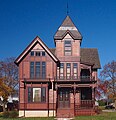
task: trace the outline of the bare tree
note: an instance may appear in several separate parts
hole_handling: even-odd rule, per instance
[[[102,78],[104,80],[108,82],[107,90],[107,94],[110,96],[112,96],[112,99],[115,100],[116,98],[116,61],[112,60],[114,61],[110,62],[104,66],[102,71],[101,71],[100,75]]]
[[[11,58],[6,58],[5,60],[1,60],[0,63],[0,78],[4,78],[4,84],[13,89],[13,90],[17,90],[18,88],[18,69],[14,62],[15,58],[13,57],[9,57]]]

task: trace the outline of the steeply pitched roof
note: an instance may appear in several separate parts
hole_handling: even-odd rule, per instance
[[[27,47],[19,56],[15,61],[15,62],[18,66],[19,64],[25,57],[33,48],[38,42],[41,46],[48,54],[48,55],[56,62],[60,61],[58,59],[50,50],[41,39],[37,36]]]
[[[101,68],[101,65],[100,64],[98,52],[96,48],[81,48],[81,53],[80,51],[81,59],[81,63],[88,63],[93,64],[93,68]]]
[[[92,65],[94,67],[92,68],[97,68],[97,69],[101,68],[100,62],[99,59],[98,50],[95,48],[81,48],[80,54],[81,58],[81,63],[86,64]],[[55,48],[53,48],[49,50],[52,52],[55,56]]]
[[[72,39],[79,40],[77,39],[81,40],[82,38],[81,34],[76,27],[69,16],[67,16],[57,31],[54,37],[54,39],[63,39],[63,37],[68,33],[74,38]]]
[[[68,16],[67,15],[61,26],[62,27],[75,27],[75,26],[70,17]]]

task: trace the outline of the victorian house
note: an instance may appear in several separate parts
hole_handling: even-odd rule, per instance
[[[45,117],[49,116],[64,117],[71,117],[81,115],[90,115],[95,114],[95,92],[97,80],[97,72],[100,67],[100,63],[97,48],[81,48],[82,40],[82,36],[81,34],[69,16],[66,17],[61,25],[58,29],[54,36],[55,48],[50,48],[37,36],[27,47],[14,62],[19,66],[19,116],[32,117]]]

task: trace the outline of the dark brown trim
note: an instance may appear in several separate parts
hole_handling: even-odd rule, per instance
[[[36,38],[28,45],[25,50],[19,55],[19,57],[15,60],[15,63],[16,65],[19,65],[21,61],[22,61],[30,51],[39,42],[37,39],[39,39],[42,43],[54,57],[54,58],[47,52],[47,50],[40,44],[41,47],[45,50],[45,52],[47,52],[48,55],[56,62],[59,62],[58,58],[50,50],[46,45],[37,35]],[[33,46],[30,49],[29,48],[33,44]],[[27,52],[26,51],[28,48],[29,50]],[[20,59],[20,57],[23,57]],[[24,56],[22,56],[24,54]],[[20,59],[20,61],[18,61]],[[54,58],[56,58],[54,59]],[[34,42],[35,42],[35,43]],[[34,43],[34,44],[33,43]],[[26,52],[26,53],[25,52]],[[24,53],[25,53],[25,54]],[[55,60],[56,59],[56,60]],[[56,61],[57,60],[57,61]]]

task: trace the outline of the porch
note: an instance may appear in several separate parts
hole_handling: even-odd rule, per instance
[[[75,88],[75,91],[73,87],[60,87],[58,86],[57,90],[57,94],[56,109],[56,116],[59,117],[69,118],[80,115],[90,115],[95,114],[95,112],[94,108],[95,102],[93,98],[94,96],[92,98],[92,88]]]

